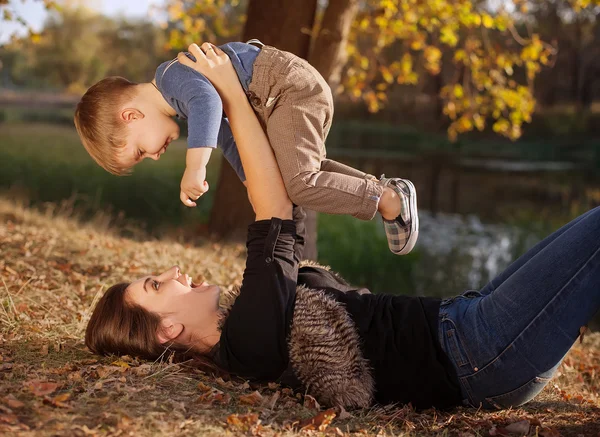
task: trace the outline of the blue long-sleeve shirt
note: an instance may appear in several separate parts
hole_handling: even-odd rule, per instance
[[[176,59],[162,63],[156,70],[155,79],[157,87],[165,99],[176,112],[178,118],[187,119],[188,125],[188,148],[209,147],[220,147],[224,156],[236,172],[242,182],[246,179],[239,155],[227,117],[224,113],[221,99],[218,93],[210,81],[200,73],[180,63]],[[229,56],[243,88],[247,91],[252,78],[253,66],[260,49],[253,45],[240,42],[232,42],[218,46]],[[194,60],[194,56],[186,52],[187,56]]]

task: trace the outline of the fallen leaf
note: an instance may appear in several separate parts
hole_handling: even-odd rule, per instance
[[[268,407],[269,409],[273,409],[274,408],[276,403],[280,396],[280,392],[278,391],[276,391],[271,397],[269,401],[268,402]]]
[[[529,433],[530,424],[530,420],[523,420],[516,422],[512,423],[505,427],[506,430],[510,433],[525,435]]]
[[[48,355],[48,344],[44,344],[41,349],[40,352],[41,355],[44,356]]]
[[[212,390],[212,387],[211,387],[207,385],[202,382],[198,382],[197,387],[199,390],[203,392],[207,392]]]
[[[501,427],[499,428],[494,425],[489,431],[489,435],[492,436],[507,436],[511,434],[506,430],[507,429]]]
[[[227,388],[232,388],[234,387],[232,382],[230,381],[226,381],[221,377],[219,377],[215,379],[215,381],[219,386]]]
[[[4,364],[0,364],[0,371],[7,371],[12,369],[13,367],[13,363],[2,363]]]
[[[304,402],[303,405],[305,408],[312,409],[319,411],[320,410],[320,406],[316,399],[310,395],[306,394],[304,398]]]
[[[580,344],[583,343],[584,338],[585,334],[589,331],[589,329],[586,324],[585,326],[581,326],[579,330],[580,335],[579,336]]]
[[[19,423],[17,416],[13,414],[0,414],[0,422],[3,422],[14,425],[15,424]]]
[[[59,386],[59,384],[53,382],[49,382],[37,380],[32,380],[25,383],[26,385],[31,391],[34,395],[39,396],[44,396],[49,394],[55,391]]]
[[[561,437],[561,433],[556,430],[557,429],[542,427],[539,431],[539,436],[542,437]]]
[[[311,418],[303,420],[296,426],[301,430],[315,430],[324,431],[333,420],[336,416],[334,409],[329,409],[322,412]]]
[[[248,395],[243,395],[238,398],[240,402],[254,406],[261,405],[264,399],[264,397],[257,391],[255,391]]]
[[[113,362],[112,361],[111,365],[120,366],[118,367],[126,368],[130,368],[131,366],[126,362],[122,360],[117,360]]]
[[[152,371],[152,367],[150,364],[144,363],[139,366],[131,368],[131,372],[138,376],[145,376],[149,375]]]
[[[344,408],[343,406],[340,406],[338,407],[339,411],[336,411],[338,419],[342,420],[353,417],[352,414],[348,413]]]
[[[12,408],[21,408],[25,406],[26,405],[22,402],[16,399],[11,395],[9,395],[4,398],[4,399],[9,407]]]
[[[235,430],[239,430],[245,432],[250,431],[252,427],[259,425],[260,421],[257,414],[252,413],[243,415],[233,414],[227,417],[227,423],[229,427]]]
[[[218,390],[214,389],[204,393],[197,398],[196,401],[197,402],[211,405],[215,403],[223,405],[228,405],[231,400],[231,396],[228,394]]]
[[[44,403],[56,406],[57,407],[66,408],[70,408],[72,407],[64,402],[70,399],[71,394],[69,393],[63,393],[51,398],[47,396],[44,397]]]

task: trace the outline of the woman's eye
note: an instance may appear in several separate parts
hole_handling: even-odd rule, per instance
[[[153,281],[153,284],[152,285],[155,290],[158,291],[159,287],[160,287],[160,283],[157,281]]]

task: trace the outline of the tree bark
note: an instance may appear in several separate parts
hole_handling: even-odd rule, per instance
[[[348,37],[351,29],[351,25],[357,13],[359,4],[357,0],[330,0],[323,17],[319,32],[315,39],[308,61],[315,67],[328,82],[335,97],[340,82],[342,69],[347,61],[347,54],[346,49]]]
[[[296,3],[286,2],[279,0],[250,0],[247,11],[247,19],[242,38],[243,42],[255,37],[264,43],[295,54],[306,59],[308,55],[310,46],[310,31],[313,27],[316,15],[317,0],[309,0]],[[228,163],[223,161],[216,190],[215,199],[210,218],[209,225],[210,232],[220,237],[236,237],[243,234],[248,224],[254,220],[254,213],[248,200],[246,190]],[[316,252],[316,221],[313,216],[312,229],[307,222],[307,249],[304,256],[313,256]]]
[[[264,43],[295,54],[309,61],[329,83],[334,96],[340,81],[341,71],[346,62],[346,44],[351,25],[358,9],[358,0],[330,0],[324,15],[320,30],[311,47],[317,9],[317,0],[306,0],[302,2],[285,2],[281,0],[250,0],[247,11],[247,19],[242,38],[243,42],[255,37]],[[222,236],[227,236],[244,229],[253,220],[253,213],[248,201],[246,191],[228,164],[224,163],[220,174],[215,203],[212,209],[209,227],[210,231]],[[307,211],[306,229],[307,236],[304,254],[305,259],[317,259],[317,214],[312,211]]]

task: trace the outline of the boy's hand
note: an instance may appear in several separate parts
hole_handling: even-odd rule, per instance
[[[179,62],[197,71],[206,77],[213,85],[217,90],[222,98],[232,92],[237,92],[241,88],[241,84],[228,55],[219,48],[211,43],[205,42],[200,47],[194,43],[189,46],[188,50],[197,60],[193,61],[180,51],[177,57]]]
[[[196,207],[196,200],[209,190],[209,186],[205,179],[206,175],[206,168],[203,166],[199,168],[191,168],[187,167],[182,178],[180,188],[181,186],[180,198],[183,204],[189,207]]]

